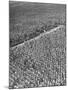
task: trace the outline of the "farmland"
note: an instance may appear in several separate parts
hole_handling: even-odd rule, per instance
[[[62,4],[51,4],[39,3],[23,2],[11,2],[13,3],[9,3],[9,20],[10,18],[9,22],[10,28],[9,26],[10,34],[9,33],[10,41],[10,47],[12,47],[21,43],[37,36],[44,32],[44,30],[47,31],[53,28],[58,26],[59,25],[66,25],[66,15],[65,17],[66,13],[66,5]]]
[[[64,4],[52,4],[29,2],[25,2],[9,1],[9,87],[10,89],[25,88],[43,87],[58,86],[65,86],[66,84],[66,5]]]

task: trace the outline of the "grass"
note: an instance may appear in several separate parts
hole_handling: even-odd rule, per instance
[[[66,54],[65,47],[66,49],[65,41],[66,43],[65,38],[66,38],[65,35],[65,27],[63,26],[59,26],[61,27],[56,28],[51,31],[44,33],[39,36],[37,37],[39,38],[33,39],[28,41],[23,44],[20,45],[20,44],[15,47],[10,48],[10,61],[9,59],[10,66],[10,68],[11,66],[10,71],[14,71],[14,73],[10,73],[11,77],[10,75],[10,80],[14,79],[13,80],[12,84],[10,81],[10,87],[13,88],[17,88],[18,85],[18,88],[29,88],[34,87],[32,88],[36,87],[51,86],[61,86],[66,85],[66,62],[65,58],[66,56],[65,52]],[[14,78],[16,77],[13,77],[13,75],[17,77],[18,78],[20,79],[18,80]]]

